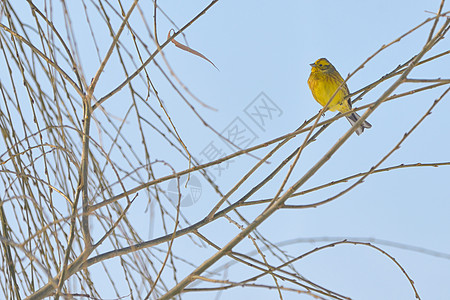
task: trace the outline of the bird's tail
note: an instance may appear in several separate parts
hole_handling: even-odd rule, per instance
[[[364,129],[368,129],[372,127],[372,125],[366,121],[364,121],[359,128],[357,128],[355,132],[358,136],[362,134],[364,130]],[[352,126],[360,119],[360,116],[355,112],[354,112],[348,116],[346,116],[347,120],[349,121]]]

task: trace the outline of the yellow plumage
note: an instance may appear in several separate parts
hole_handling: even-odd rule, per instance
[[[314,98],[320,105],[325,106],[329,101],[338,88],[339,88],[336,94],[328,105],[328,109],[331,111],[338,111],[342,113],[348,112],[352,109],[351,100],[345,98],[349,93],[348,87],[345,83],[342,84],[344,81],[340,74],[328,60],[324,58],[320,58],[315,63],[311,64],[312,68],[311,73],[308,80],[308,84]],[[360,117],[356,112],[346,116],[352,126]],[[359,135],[363,132],[365,128],[371,128],[371,124],[365,121],[355,132]]]

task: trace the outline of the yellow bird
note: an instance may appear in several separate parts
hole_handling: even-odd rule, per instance
[[[351,99],[344,99],[350,93],[346,83],[342,84],[344,81],[340,74],[330,62],[325,58],[321,58],[311,64],[311,73],[308,80],[308,84],[314,98],[320,105],[325,106],[336,91],[341,86],[339,90],[327,107],[331,111],[338,111],[342,113],[346,113],[352,109]],[[355,111],[346,117],[352,126],[357,122],[360,117]],[[364,121],[360,127],[355,130],[356,134],[358,135],[362,134],[365,128],[372,128],[371,124],[365,121]]]

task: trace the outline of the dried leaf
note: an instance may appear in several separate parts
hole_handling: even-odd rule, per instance
[[[173,38],[172,43],[177,47],[183,50],[191,53],[202,58],[210,63],[218,70],[219,70],[214,64],[214,63],[204,56],[204,55],[197,51],[189,47],[178,42],[174,39]],[[172,33],[173,29],[171,29],[168,34],[168,38],[170,38]]]

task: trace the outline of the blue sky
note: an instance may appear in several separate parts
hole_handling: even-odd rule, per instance
[[[425,10],[436,11],[441,1],[292,1],[276,4],[266,1],[227,2],[221,1],[186,32],[190,46],[206,55],[220,69],[219,73],[207,63],[174,48],[166,50],[178,74],[199,98],[220,111],[216,112],[199,109],[217,129],[225,128],[262,91],[279,106],[283,113],[279,118],[274,117],[264,132],[259,130],[258,143],[292,131],[321,108],[313,99],[306,83],[310,70],[309,63],[326,56],[344,76],[355,70],[369,55],[429,17]],[[450,246],[448,238],[449,218],[449,168],[445,167],[405,169],[372,175],[364,183],[339,199],[316,209],[279,211],[260,227],[260,231],[273,242],[299,238],[352,237],[380,239],[422,247],[448,253]],[[304,276],[354,299],[414,299],[414,293],[406,278],[393,262],[374,250],[361,246],[343,245],[312,255],[295,265]],[[373,127],[360,136],[354,135],[318,173],[305,185],[304,189],[368,170],[389,151],[424,113],[444,89],[438,89],[384,104],[368,118]],[[384,163],[384,167],[405,163],[448,161],[449,103],[444,99],[398,151]],[[446,299],[450,294],[446,279],[450,274],[450,262],[445,259],[374,243],[395,257],[414,281],[422,299]],[[377,56],[348,81],[351,92],[373,82],[421,50],[431,25],[427,25]],[[329,128],[303,154],[294,173],[299,176],[320,158],[349,127],[347,121],[340,119]],[[183,134],[198,154],[209,143],[207,130],[178,118]],[[449,57],[444,57],[431,64],[418,69],[410,76],[416,78],[449,78]],[[224,292],[223,299],[255,297],[277,299],[277,291],[238,288]],[[250,158],[243,158],[219,179],[221,186],[229,187],[255,162]],[[299,204],[326,199],[347,187],[351,182],[288,201]],[[201,217],[203,210],[207,211],[216,197],[205,189],[197,205],[185,208],[187,216]],[[162,4],[162,8],[176,19],[185,20],[192,10],[191,3]],[[216,241],[225,243],[236,233],[226,221],[219,227],[206,228],[205,232],[213,236],[216,229],[224,235]],[[285,248],[293,257],[324,243],[295,243]],[[271,160],[276,164],[304,140],[299,137]],[[357,106],[373,101],[394,81],[390,81],[366,96]],[[272,169],[266,165],[238,194],[243,194]],[[257,195],[263,198],[272,195],[284,176],[280,176],[272,184]],[[444,40],[427,57],[449,49],[449,43]],[[182,299],[208,299],[212,294],[185,294]],[[311,297],[282,292],[285,299],[307,299]],[[249,270],[241,266],[230,278],[241,278]],[[243,252],[253,249],[249,241],[238,247]],[[247,208],[242,212],[255,216],[260,210]],[[399,89],[403,91],[414,86],[410,84]],[[256,153],[263,157],[266,150]],[[174,114],[184,114],[174,108]],[[294,175],[290,183],[299,179]]]
[[[441,1],[384,1],[318,1],[220,1],[185,32],[188,45],[204,54],[218,67],[219,71],[204,60],[170,45],[163,50],[176,74],[194,95],[218,111],[207,109],[187,96],[199,114],[216,130],[225,134],[238,126],[244,126],[249,134],[246,139],[237,141],[243,147],[256,145],[293,131],[320,110],[320,105],[314,101],[306,82],[310,72],[309,64],[321,57],[328,57],[344,78],[383,45],[390,42],[431,16],[427,11],[437,11]],[[402,169],[371,175],[365,182],[338,199],[317,208],[278,211],[259,227],[258,231],[293,257],[330,242],[346,239],[364,242],[370,241],[394,257],[412,279],[422,299],[449,299],[450,259],[392,246],[383,241],[394,242],[450,254],[450,207],[450,166]],[[354,299],[414,299],[414,293],[408,280],[394,262],[372,248],[346,244],[314,253],[294,264],[299,273],[322,286]],[[300,190],[304,190],[358,173],[367,171],[389,152],[449,85],[385,103],[368,118],[373,127],[360,136],[353,135],[323,167]],[[449,117],[450,106],[447,95],[421,125],[381,167],[395,166],[401,164],[450,162]],[[180,135],[192,155],[203,162],[209,160],[204,154],[214,146],[222,155],[234,152],[197,118],[152,64],[147,69],[158,92]],[[350,91],[357,90],[378,79],[420,51],[425,43],[431,27],[431,22],[378,55],[348,81]],[[295,182],[326,153],[349,128],[347,120],[338,119],[313,143],[304,150],[287,186]],[[226,193],[257,161],[254,156],[244,155],[209,171],[222,192]],[[199,174],[193,173],[199,181],[200,190],[193,204],[182,207],[183,216],[191,223],[202,220],[220,198]],[[229,200],[236,201],[270,173],[280,162],[303,142],[304,134],[291,141],[264,164]],[[136,222],[143,237],[158,238],[163,232],[160,226],[145,209],[149,200],[145,193],[140,193],[129,213],[131,222]],[[77,42],[87,82],[94,77],[99,61],[83,16],[73,27],[85,36]],[[204,1],[158,1],[161,7],[180,28],[210,2]],[[149,130],[145,135],[151,142],[152,160],[166,160],[177,172],[188,168],[188,162],[175,151],[171,151],[160,136]],[[414,70],[409,77],[421,79],[450,78],[450,59],[448,55]],[[218,245],[225,245],[240,231],[224,218],[199,230]],[[101,98],[125,78],[114,55],[101,77],[95,96]],[[200,248],[187,237],[175,240],[174,249],[175,253],[197,263],[214,254],[212,248]],[[223,292],[220,299],[278,299],[277,291],[260,288],[234,288]],[[332,197],[354,182],[345,183],[289,200],[288,204],[308,204]],[[129,92],[125,89],[104,103],[104,109],[120,119],[130,104]],[[273,197],[287,172],[286,166],[274,179],[250,199],[255,200]],[[111,40],[102,21],[96,19],[93,11],[90,17],[100,44],[100,56],[104,55]],[[124,126],[124,133],[134,141],[137,153],[143,154],[138,126],[131,117]],[[228,272],[229,281],[239,281],[256,274],[253,269],[241,265],[233,265]],[[356,103],[357,107],[375,101],[396,78],[382,84]],[[251,114],[255,103],[265,103],[270,107],[263,124]],[[173,26],[159,13],[158,30],[160,42],[164,41]],[[259,215],[265,206],[261,205],[238,209],[250,221]],[[184,293],[181,299],[213,299],[215,293]],[[449,40],[442,40],[425,58],[449,50]],[[248,253],[255,249],[250,240],[245,240],[235,248],[237,252]],[[283,299],[311,299],[310,296],[283,291]],[[181,264],[177,266],[179,279],[191,272],[192,266]],[[130,20],[137,30],[146,33],[137,12]],[[420,87],[423,83],[408,83],[400,87],[395,94]],[[102,281],[103,267],[95,266],[89,269],[98,281]],[[152,25],[152,4],[148,1],[141,5]],[[165,166],[155,165],[159,176],[170,174],[171,170]],[[253,153],[257,157],[262,158],[272,148],[264,148]],[[170,287],[172,276],[168,270],[162,275]],[[140,78],[133,80],[136,88],[146,89]],[[148,102],[162,115],[153,95]],[[115,297],[109,291],[105,280],[104,298]],[[230,261],[226,257],[210,269],[215,269]],[[131,35],[125,31],[122,42],[131,42]],[[279,262],[268,253],[267,260],[276,266]],[[273,280],[268,276],[260,283],[273,285]],[[170,189],[168,181],[159,185],[163,189]],[[118,265],[118,259],[109,260],[112,266]],[[99,139],[94,124],[93,137]],[[289,283],[280,281],[280,285],[290,287]],[[333,113],[327,112],[325,118],[333,117]],[[190,190],[182,188],[184,197]],[[124,283],[123,290],[125,296],[128,290]],[[160,55],[156,60],[164,66]],[[101,111],[95,114],[102,121]],[[114,159],[124,159],[112,153]],[[83,15],[72,11],[74,17]],[[149,116],[149,120],[157,122],[156,118]],[[450,9],[447,3],[442,11]],[[149,231],[150,224],[157,225]]]

